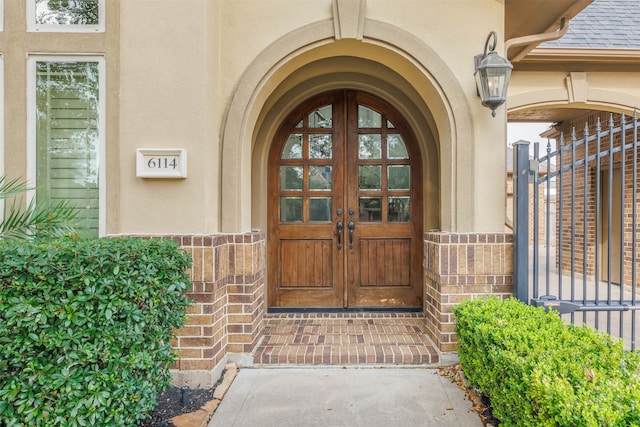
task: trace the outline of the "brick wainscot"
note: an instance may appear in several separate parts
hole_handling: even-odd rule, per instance
[[[266,306],[265,301],[266,245],[265,235],[261,230],[237,234],[141,236],[147,238],[166,238],[175,241],[193,257],[193,267],[189,273],[192,281],[188,295],[194,302],[189,310],[184,327],[176,331],[176,338],[171,342],[180,356],[172,370],[175,385],[188,385],[195,388],[211,387],[219,378],[227,362],[234,361],[242,365],[245,357],[253,352],[261,337],[265,323]],[[445,353],[455,351],[457,342],[454,331],[454,320],[451,311],[452,306],[466,299],[497,295],[504,298],[512,295],[513,251],[513,236],[507,233],[465,233],[427,232],[424,236],[424,315],[427,325],[427,333],[439,351]]]
[[[188,385],[194,388],[209,388],[219,379],[226,363],[237,355],[250,353],[256,345],[263,327],[265,308],[265,235],[261,230],[238,234],[192,235],[147,235],[134,237],[171,239],[179,244],[194,259],[190,272],[191,286],[186,295],[194,301],[188,312],[184,327],[175,331],[177,337],[171,342],[180,357],[172,368],[174,385]]]
[[[513,235],[508,233],[466,233],[426,232],[424,242],[424,314],[427,322],[428,332],[438,349],[443,352],[451,352],[456,350],[457,341],[454,331],[454,317],[451,310],[453,306],[467,299],[484,298],[495,295],[505,298],[512,295],[513,269]]]

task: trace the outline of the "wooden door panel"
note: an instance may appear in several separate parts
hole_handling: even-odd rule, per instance
[[[333,240],[302,240],[281,240],[280,244],[281,252],[280,259],[278,260],[281,265],[289,264],[292,268],[282,268],[280,282],[282,288],[332,288],[334,279],[333,274]]]
[[[348,299],[350,307],[418,307],[422,305],[421,284],[421,254],[416,248],[415,238],[390,238],[386,239],[376,238],[358,238],[354,239],[354,250],[350,251],[350,265],[358,265],[358,269],[350,269],[348,275]]]
[[[360,269],[359,286],[364,287],[393,287],[410,286],[411,252],[411,239],[359,239],[358,244],[358,253]]]

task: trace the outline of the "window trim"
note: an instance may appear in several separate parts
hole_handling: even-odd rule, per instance
[[[37,124],[36,111],[36,62],[97,62],[99,74],[98,87],[98,130],[99,134],[98,143],[98,186],[99,208],[98,212],[99,234],[100,238],[106,234],[106,109],[106,66],[104,56],[98,55],[67,54],[62,55],[28,54],[27,59],[27,170],[26,177],[28,182],[35,185],[37,173],[36,167],[37,159],[37,135],[36,128]],[[34,188],[28,192],[28,202],[37,195]]]
[[[86,33],[105,32],[106,0],[98,0],[98,25],[92,25],[77,24],[69,25],[39,24],[35,23],[35,7],[36,9],[35,0],[27,0],[26,16],[27,24],[27,32],[52,32],[75,33]],[[4,1],[0,0],[0,4]]]

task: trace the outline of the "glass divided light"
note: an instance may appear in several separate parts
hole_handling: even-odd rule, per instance
[[[408,149],[398,128],[383,114],[363,105],[358,105],[357,140],[348,142],[357,144],[357,159],[347,160],[344,166],[348,169],[357,168],[357,182],[346,183],[346,191],[355,191],[358,211],[357,218],[362,222],[409,222],[411,218],[412,169]],[[335,159],[332,125],[334,121],[332,105],[326,105],[315,109],[298,121],[285,141],[281,150],[279,176],[280,222],[285,223],[299,223],[332,222],[334,205],[336,173],[342,174],[341,169],[337,173],[335,161],[344,162],[343,158]],[[348,171],[344,175],[352,177]]]
[[[285,223],[326,222],[332,221],[333,162],[333,134],[331,130],[333,125],[333,105],[325,105],[314,110],[296,124],[295,131],[288,136],[281,153],[280,177],[280,222]]]
[[[405,142],[393,123],[380,113],[363,105],[358,105],[358,217],[361,222],[410,222],[411,186],[411,169],[409,155]]]

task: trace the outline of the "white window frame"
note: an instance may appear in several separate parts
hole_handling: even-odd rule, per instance
[[[106,109],[106,68],[104,56],[75,54],[57,55],[34,54],[27,56],[27,174],[26,178],[31,185],[36,185],[37,138],[36,127],[37,123],[36,110],[36,62],[97,62],[99,74],[98,91],[98,130],[99,134],[98,143],[98,165],[99,223],[99,237],[106,235]],[[36,195],[34,190],[30,190],[28,196],[29,201]]]
[[[0,31],[3,31],[4,19],[4,1],[2,0],[0,0]]]
[[[98,0],[98,15],[99,21],[97,25],[91,25],[75,24],[71,25],[55,24],[36,24],[36,9],[35,0],[27,0],[27,32],[70,32],[75,33],[79,32],[84,33],[101,32],[105,32],[105,20],[106,0]]]

